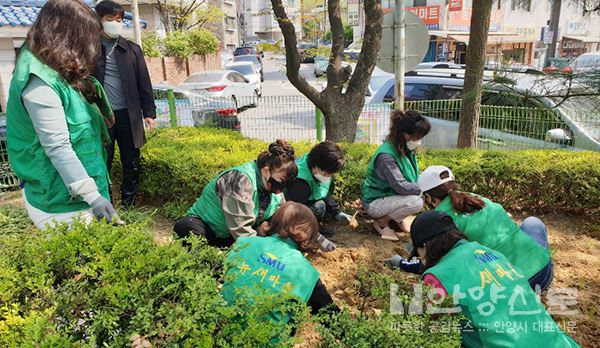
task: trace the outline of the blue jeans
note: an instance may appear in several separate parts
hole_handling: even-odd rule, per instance
[[[537,243],[546,249],[549,249],[546,225],[538,218],[534,217],[529,217],[525,219],[520,227],[523,232],[528,235]],[[553,265],[551,260],[546,266],[529,279],[529,284],[535,291],[538,286],[542,292],[543,291],[548,289],[553,279]]]

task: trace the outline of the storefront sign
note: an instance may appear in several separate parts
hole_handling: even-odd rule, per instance
[[[454,31],[470,31],[470,25],[472,10],[471,8],[467,8],[462,11],[450,12],[449,15],[449,30]],[[502,31],[503,15],[501,10],[492,10],[490,21],[490,32]]]
[[[453,12],[454,11],[462,11],[463,4],[463,0],[450,0],[449,3],[449,11]]]
[[[420,18],[421,18],[427,29],[432,30],[436,30],[440,28],[440,8],[439,4],[434,6],[428,6],[410,7],[405,9],[412,12]]]
[[[360,22],[359,5],[359,0],[347,0],[347,21],[348,25],[353,26],[359,26]]]

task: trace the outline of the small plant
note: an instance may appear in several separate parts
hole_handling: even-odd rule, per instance
[[[164,43],[162,39],[158,35],[156,32],[150,32],[144,31],[142,37],[142,49],[144,56],[149,57],[162,57],[163,55],[162,51]]]

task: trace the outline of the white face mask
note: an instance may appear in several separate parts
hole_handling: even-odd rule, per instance
[[[325,176],[319,173],[315,173],[317,174],[313,174],[313,175],[317,180],[323,184],[326,184],[330,182],[331,181],[331,177]]]
[[[111,38],[115,39],[119,37],[121,35],[123,27],[123,23],[115,21],[104,21],[102,22],[103,26],[103,30],[106,35]]]
[[[415,141],[410,140],[406,142],[406,144],[407,148],[412,151],[413,150],[417,148],[417,147],[421,145],[421,140]]]

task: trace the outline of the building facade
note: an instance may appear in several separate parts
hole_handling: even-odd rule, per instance
[[[242,14],[241,19],[242,42],[246,42],[260,40],[268,40],[283,41],[283,36],[272,9],[270,0],[242,0],[239,2],[242,7],[240,10]],[[294,25],[297,37],[300,39],[302,34],[301,25],[300,0],[282,0],[285,7],[286,13]]]
[[[551,12],[551,2],[546,0],[494,0],[486,53],[487,63],[502,62],[510,62],[531,65],[539,67],[543,66],[549,42],[548,28]],[[424,61],[450,61],[458,63],[466,63],[466,50],[469,40],[470,20],[472,8],[472,0],[406,0],[407,9],[419,16],[430,31],[430,46]],[[563,0],[559,25],[559,46],[557,50],[558,55],[570,58],[574,58],[582,53],[600,50],[600,13],[584,15],[581,7],[571,1]],[[364,14],[362,10],[358,12],[360,17],[355,32],[355,36],[361,37],[364,26]],[[394,0],[382,0],[383,12],[391,11],[394,7]]]

